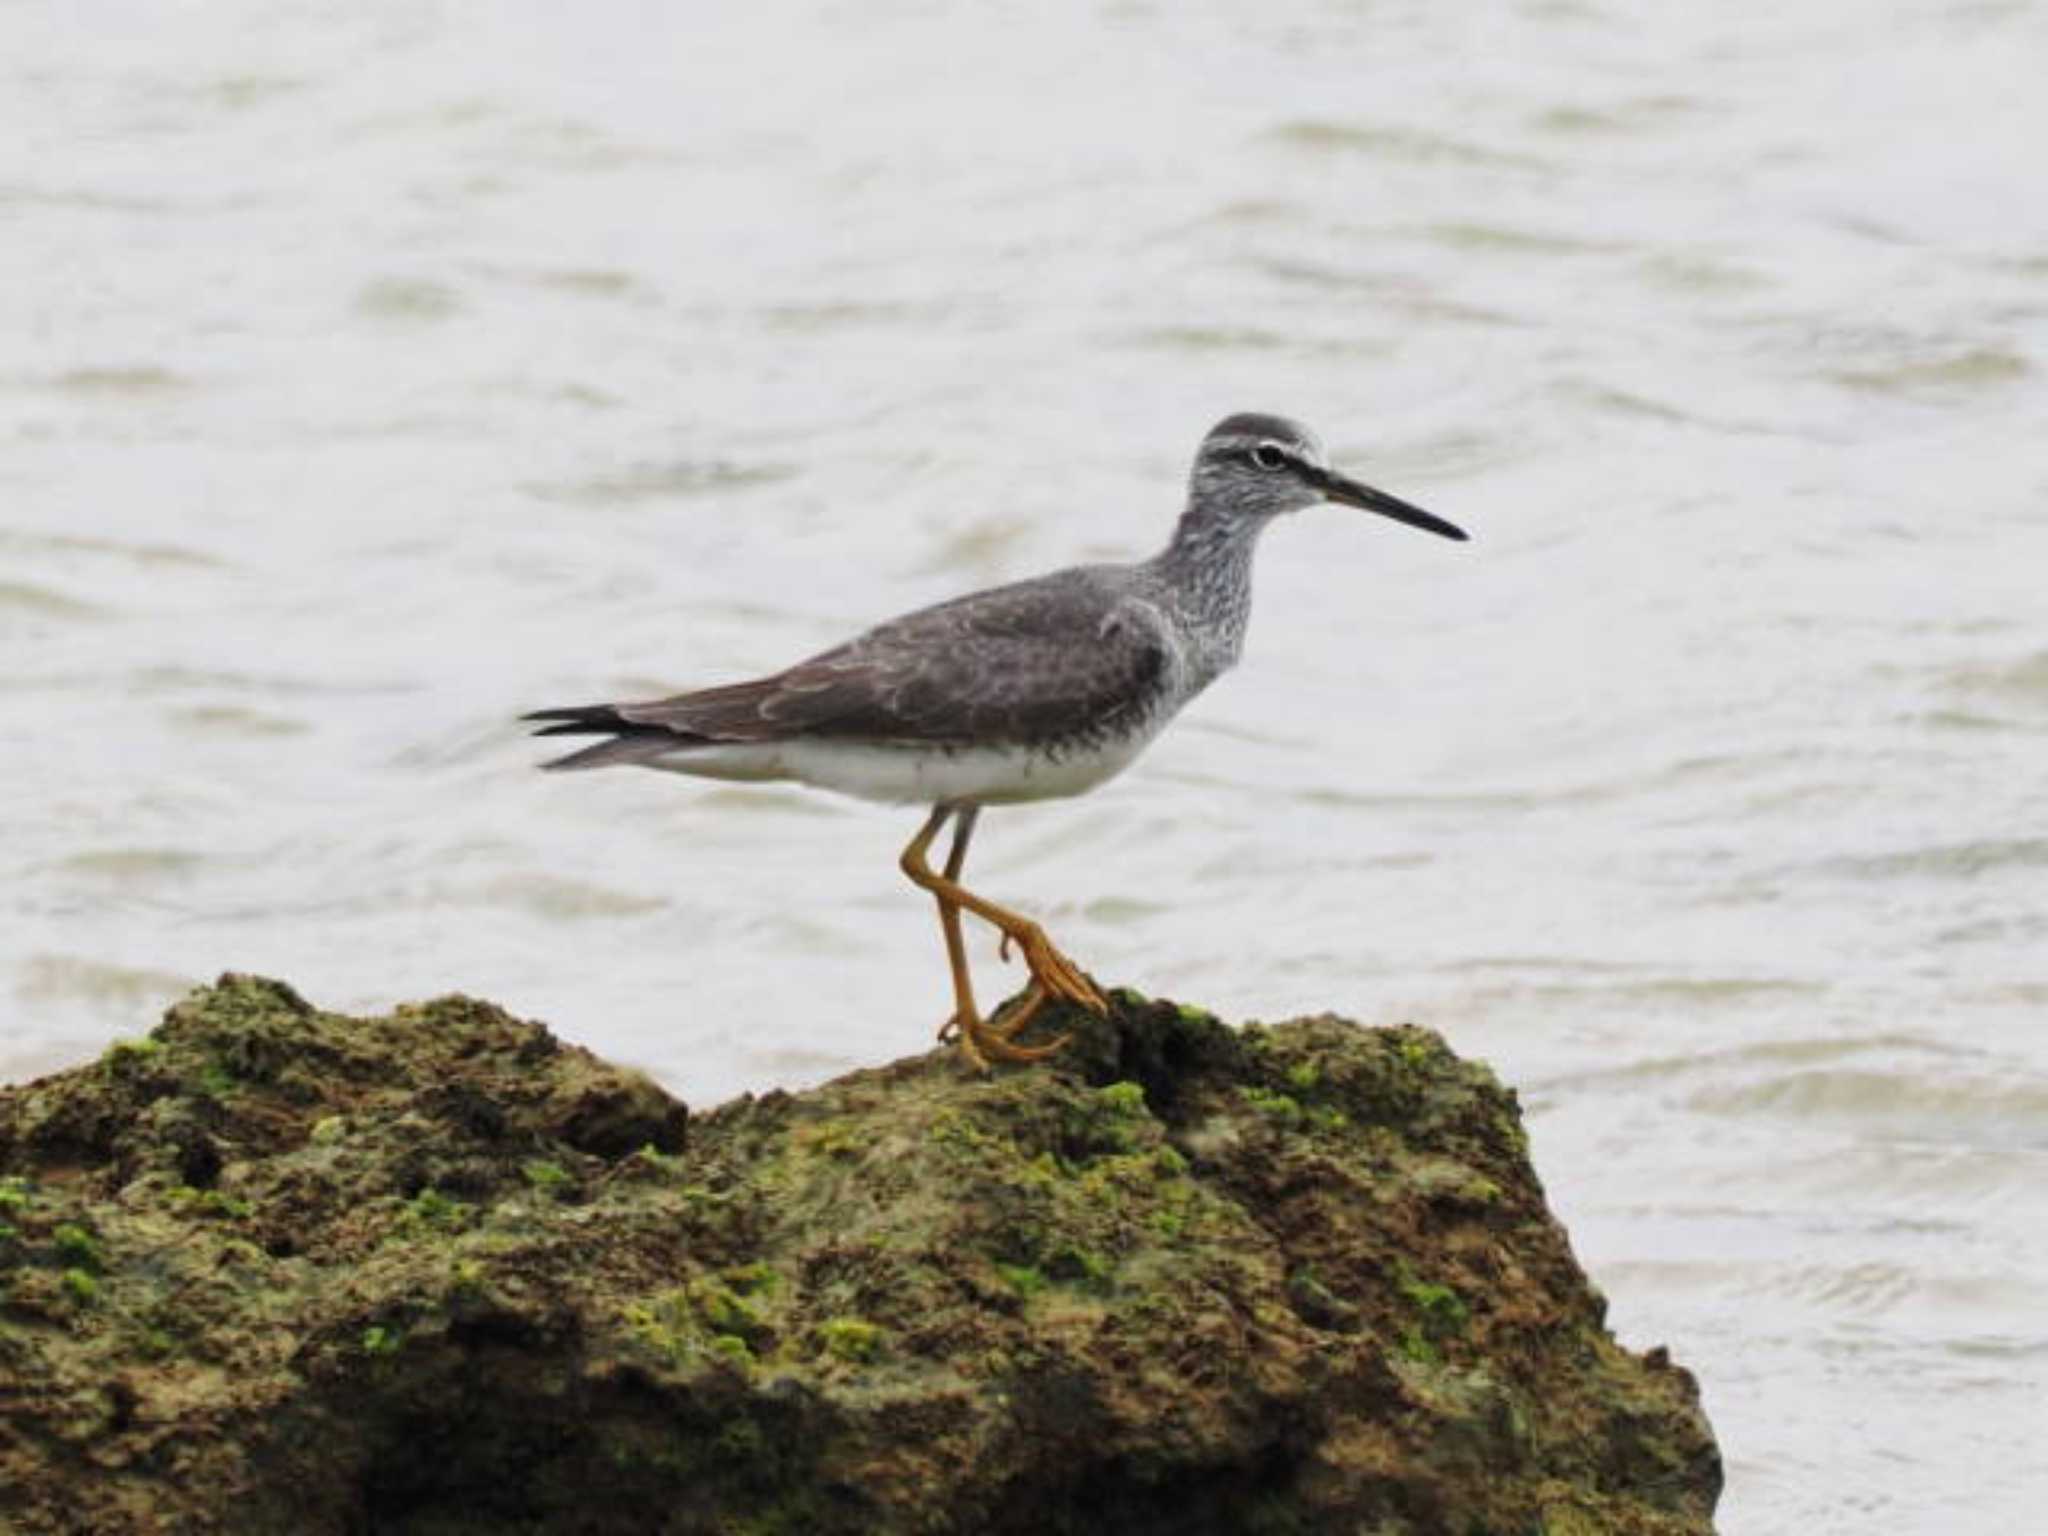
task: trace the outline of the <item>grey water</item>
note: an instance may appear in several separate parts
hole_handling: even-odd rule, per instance
[[[0,901],[0,1078],[85,1059],[221,968],[272,972],[348,1010],[458,989],[494,998],[705,1103],[924,1049],[949,1005],[936,923],[892,863],[917,818],[795,791],[533,772],[518,710],[721,681],[782,665],[902,608],[1063,563],[1147,554],[1166,536],[1200,432],[1239,408],[1302,416],[1353,472],[1474,530],[1462,548],[1332,507],[1268,535],[1247,657],[1125,777],[1081,801],[990,813],[974,861],[981,889],[1034,913],[1099,978],[1267,1019],[1313,1009],[1430,1025],[1522,1087],[1540,1171],[1626,1342],[1666,1345],[1697,1373],[1728,1457],[1727,1532],[2029,1530],[2048,1496],[2048,232],[2047,5],[1943,0],[1724,8],[1586,2],[939,5],[105,4],[0,9],[0,731],[8,871]]]

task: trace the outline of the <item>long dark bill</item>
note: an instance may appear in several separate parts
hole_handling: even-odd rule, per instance
[[[1309,483],[1322,492],[1327,499],[1382,514],[1411,526],[1454,540],[1465,541],[1469,536],[1458,526],[1397,498],[1332,471],[1309,469],[1306,475]]]

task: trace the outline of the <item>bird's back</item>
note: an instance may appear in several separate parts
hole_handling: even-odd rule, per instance
[[[713,765],[691,761],[716,746],[776,747],[812,743],[1061,758],[1107,753],[1134,755],[1181,702],[1186,669],[1178,635],[1142,580],[1143,567],[1101,565],[1070,568],[958,597],[884,621],[850,640],[770,676],[651,701],[547,712],[561,734],[602,733],[613,739],[559,761],[564,767],[631,761],[695,772]]]

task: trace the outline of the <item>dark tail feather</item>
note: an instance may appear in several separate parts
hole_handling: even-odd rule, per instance
[[[616,735],[641,734],[650,729],[625,720],[611,704],[595,705],[545,709],[524,714],[519,718],[526,722],[549,722],[533,733],[537,736],[599,734]]]
[[[628,720],[612,705],[591,705],[540,710],[521,715],[521,720],[541,725],[533,734],[540,737],[594,735],[607,738],[568,755],[542,763],[541,768],[551,770],[598,767],[614,763],[642,763],[677,748],[702,743],[705,739],[664,727]]]

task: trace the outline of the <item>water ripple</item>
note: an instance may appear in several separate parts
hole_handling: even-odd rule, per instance
[[[1320,154],[1361,156],[1399,164],[1425,166],[1450,165],[1547,172],[1556,169],[1549,161],[1521,152],[1500,151],[1454,136],[1404,125],[1360,124],[1324,119],[1297,119],[1270,130],[1268,139],[1284,146]]]
[[[1839,1068],[1801,1072],[1750,1082],[1704,1086],[1687,1096],[1686,1106],[1702,1113],[1737,1116],[1762,1114],[1795,1118],[1805,1124],[1833,1121],[1862,1135],[1902,1136],[1945,1143],[2048,1150],[2048,1083],[1966,1074],[1951,1067],[1939,1074],[1870,1069]]]
[[[555,921],[578,921],[638,916],[663,909],[671,904],[665,896],[652,896],[592,882],[532,872],[506,873],[478,886],[451,893],[444,899],[523,911]]]
[[[107,616],[105,610],[94,604],[43,584],[19,581],[0,581],[0,620],[10,613],[26,617],[82,622],[96,620]]]
[[[1865,880],[1969,880],[1996,870],[2048,867],[2048,837],[1990,838],[1898,850],[1879,854],[1839,855],[1788,868],[1793,870]]]
[[[2004,347],[1981,346],[1903,361],[1890,366],[1836,371],[1830,376],[1847,388],[1874,394],[1915,398],[1937,398],[1961,392],[1985,390],[2007,386],[2027,377],[2033,370],[2027,358]]]
[[[78,955],[43,952],[28,955],[18,969],[15,992],[23,1002],[80,1001],[103,1007],[108,1013],[118,1012],[130,1021],[148,1008],[198,985],[196,977],[170,971],[122,965]]]
[[[541,500],[596,506],[617,506],[652,500],[694,498],[743,490],[787,480],[799,473],[795,466],[781,463],[740,463],[728,460],[676,460],[632,466],[619,472],[580,480],[530,483],[524,489]]]

